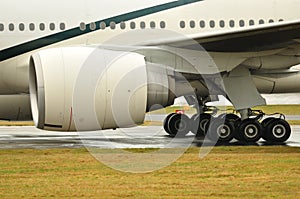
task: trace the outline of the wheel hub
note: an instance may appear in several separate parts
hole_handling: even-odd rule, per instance
[[[227,138],[230,134],[230,128],[226,125],[222,125],[218,127],[217,130],[218,136],[221,138]]]
[[[249,138],[254,138],[256,137],[258,133],[258,129],[255,125],[251,124],[249,125],[245,128],[245,135]]]
[[[286,135],[286,130],[284,126],[280,124],[278,124],[274,126],[272,131],[273,135],[277,138],[281,138],[284,137],[285,133]]]

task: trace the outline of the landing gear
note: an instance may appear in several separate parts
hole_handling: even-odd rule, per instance
[[[196,115],[193,119],[193,117],[191,118],[192,122],[193,131],[192,131],[196,136],[197,137],[201,137],[206,135],[209,123],[210,123],[212,116],[210,114],[206,113]]]
[[[291,129],[289,124],[284,120],[280,118],[268,118],[263,121],[264,125],[264,134],[263,138],[268,142],[269,142],[281,143],[287,141],[291,134]]]
[[[191,117],[191,119],[187,116],[183,114],[177,114],[173,113],[167,116],[164,122],[164,129],[171,137],[180,136],[185,136],[190,131],[196,135],[196,137],[200,137],[207,136],[211,140],[221,143],[230,143],[234,138],[243,143],[254,143],[258,141],[262,138],[268,142],[281,143],[287,141],[291,134],[290,125],[282,117],[278,118],[270,117],[263,120],[262,119],[265,114],[260,111],[256,112],[249,109],[249,115],[244,110],[242,117],[248,117],[242,120],[238,115],[232,114],[222,114],[217,117],[215,117],[207,113],[197,114]]]
[[[174,134],[170,131],[169,126],[169,121],[172,116],[176,114],[174,113],[172,113],[168,115],[164,120],[163,126],[165,131],[170,135]]]
[[[229,143],[234,137],[235,131],[234,124],[229,120],[225,119],[214,118],[216,119],[212,120],[213,122],[211,126],[208,131],[208,138],[214,141],[220,142],[223,143]]]
[[[240,117],[232,113],[228,113],[230,114],[225,114],[223,117],[228,120],[234,123],[234,124],[241,121]]]
[[[182,114],[176,114],[174,113],[167,116],[164,122],[164,128],[167,133],[171,136],[174,137],[178,135],[179,136],[185,136],[190,130],[190,120],[186,115]]]
[[[237,129],[237,137],[239,141],[250,143],[254,143],[258,141],[261,138],[262,134],[262,125],[255,119],[245,119],[247,120],[243,120],[239,125]]]

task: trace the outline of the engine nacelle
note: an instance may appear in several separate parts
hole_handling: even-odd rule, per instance
[[[41,129],[63,131],[82,131],[129,127],[143,123],[146,111],[154,104],[159,104],[163,106],[171,105],[175,97],[172,91],[175,87],[174,71],[165,66],[146,63],[144,56],[139,53],[107,50],[94,47],[69,47],[65,48],[56,48],[38,52],[31,57],[30,64],[30,75],[29,80],[31,104],[33,117],[36,126]]]

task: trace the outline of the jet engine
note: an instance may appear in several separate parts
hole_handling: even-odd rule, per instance
[[[32,55],[30,60],[29,75],[30,98],[33,117],[36,127],[47,130],[68,131],[86,131],[124,127],[130,127],[143,123],[146,111],[156,104],[163,106],[167,106],[172,104],[176,95],[182,95],[175,92],[176,82],[175,78],[176,74],[173,68],[167,66],[146,62],[145,56],[139,53],[105,49],[96,47],[67,47],[65,48],[54,48],[38,52]],[[188,92],[186,88],[181,90]]]

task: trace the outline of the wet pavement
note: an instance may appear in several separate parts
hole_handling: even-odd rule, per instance
[[[214,145],[214,143],[201,139],[195,139],[193,135],[190,132],[185,138],[173,138],[167,135],[161,126],[142,126],[126,129],[108,130],[104,131],[84,132],[80,133],[76,132],[57,132],[43,131],[31,126],[17,127],[6,127],[2,126],[0,129],[0,149],[7,149],[30,148],[36,149],[51,148],[76,148],[87,147],[110,148],[166,148],[194,146],[200,147],[204,143],[207,145]],[[292,126],[292,134],[288,141],[282,145],[293,147],[300,147],[300,126]],[[233,141],[227,145],[237,146],[235,145],[242,146],[243,144],[236,141]],[[260,140],[257,144],[258,146],[269,145],[273,145]]]

